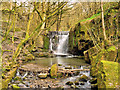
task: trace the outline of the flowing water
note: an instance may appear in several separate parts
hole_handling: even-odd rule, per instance
[[[69,31],[63,31],[59,32],[51,32],[50,39],[50,44],[49,48],[51,52],[52,50],[54,54],[58,56],[57,57],[51,58],[36,58],[35,61],[31,61],[27,63],[28,66],[26,67],[30,70],[35,69],[32,71],[26,71],[22,70],[21,72],[18,68],[16,75],[17,76],[23,80],[22,83],[18,84],[18,86],[20,86],[30,88],[30,87],[35,88],[39,88],[39,86],[41,86],[40,88],[48,88],[50,87],[55,88],[60,87],[67,88],[71,88],[71,86],[70,85],[66,85],[67,82],[73,82],[73,85],[78,88],[91,88],[91,84],[90,84],[88,79],[87,82],[82,82],[78,80],[82,75],[86,75],[87,77],[91,78],[90,75],[90,71],[77,71],[77,76],[74,72],[74,74],[70,74],[73,76],[67,76],[65,75],[61,78],[55,79],[51,79],[49,76],[45,79],[44,80],[39,78],[38,77],[39,72],[35,73],[33,73],[35,70],[40,69],[50,68],[53,64],[58,64],[58,68],[62,68],[66,69],[66,67],[71,67],[71,69],[84,69],[89,68],[90,70],[90,65],[86,63],[84,59],[71,56],[67,56],[69,55],[67,51],[68,51],[68,45]],[[18,82],[19,81],[14,81],[14,78],[12,81],[12,84],[17,84]],[[76,86],[75,83],[76,79],[79,83]],[[65,55],[65,57],[60,57],[61,55]]]
[[[67,54],[68,48],[68,41],[69,35],[69,31],[61,31],[57,32],[51,32],[50,40],[50,44],[49,49],[54,52],[55,55],[67,55],[68,53]]]

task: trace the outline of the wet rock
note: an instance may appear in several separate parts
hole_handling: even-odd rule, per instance
[[[25,88],[26,86],[22,83],[21,83],[17,85],[21,88]]]
[[[68,85],[73,85],[73,82],[69,81],[65,84]]]
[[[98,85],[96,84],[91,84],[91,89],[97,90],[98,89]]]
[[[97,78],[92,78],[90,81],[91,84],[96,84],[97,82]]]
[[[75,71],[74,75],[76,76],[80,74],[80,71]]]
[[[75,83],[74,81],[75,85],[79,85],[79,81],[75,81]]]
[[[71,88],[77,88],[75,89],[79,88],[75,85],[71,85]]]
[[[84,82],[80,82],[80,85],[85,85],[85,83]]]
[[[79,81],[87,82],[88,79],[89,81],[89,77],[85,76],[87,75],[82,75],[79,79]]]
[[[72,69],[72,67],[70,66],[66,66],[65,69]]]
[[[48,78],[47,77],[47,73],[40,73],[39,75],[38,73],[38,77],[42,79]]]
[[[58,64],[58,66],[62,66],[62,64]]]

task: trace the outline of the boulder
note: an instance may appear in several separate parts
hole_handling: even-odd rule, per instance
[[[58,68],[57,64],[53,64],[51,67],[50,74],[51,78],[57,78],[57,74]]]

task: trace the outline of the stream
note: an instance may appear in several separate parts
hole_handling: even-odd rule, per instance
[[[80,81],[80,79],[78,79],[84,75],[90,78],[91,78],[90,75],[90,71],[76,71],[74,74],[70,75],[66,74],[63,76],[59,78],[52,79],[48,74],[47,77],[43,79],[39,78],[38,75],[41,72],[38,70],[50,69],[50,68],[53,64],[57,64],[58,66],[58,68],[64,68],[64,69],[68,67],[70,67],[70,69],[90,69],[90,65],[86,63],[85,63],[84,59],[80,58],[72,57],[58,57],[54,58],[36,58],[36,60],[35,61],[31,61],[19,67],[17,71],[16,76],[14,77],[9,85],[9,88],[13,87],[15,84],[15,86],[19,86],[21,88],[91,88],[90,79],[89,79],[86,81]],[[68,84],[71,83],[73,84]],[[36,71],[37,70],[39,71]]]
[[[79,57],[73,56],[69,54],[68,53],[68,45],[69,31],[60,31],[58,32],[51,32],[49,38],[50,36],[50,41],[49,50],[53,52],[54,56],[55,55],[57,56],[53,58],[37,58],[33,61],[30,61],[23,65],[18,68],[16,75],[12,80],[10,84],[9,83],[9,88],[13,87],[26,88],[86,88],[91,88],[90,79],[91,81],[90,72],[90,65],[86,63],[84,59]],[[57,72],[55,76],[57,77],[53,79],[51,76],[51,66],[56,64],[57,66],[53,68],[57,71]],[[87,71],[84,70],[87,69]]]

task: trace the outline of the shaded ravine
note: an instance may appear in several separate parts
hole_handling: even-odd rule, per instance
[[[84,59],[79,57],[73,56],[69,54],[68,53],[68,40],[69,32],[67,31],[62,31],[58,32],[51,32],[50,40],[50,44],[49,49],[57,56],[53,58],[37,58],[33,61],[28,62],[25,64],[20,66],[17,71],[16,75],[12,80],[9,86],[9,88],[13,87],[26,88],[91,88],[90,79],[91,81],[90,72],[90,65],[86,63]],[[57,77],[53,78],[51,76],[51,66],[53,65],[56,64],[57,66],[58,67],[53,69],[57,70]],[[78,71],[73,71],[76,69]],[[84,70],[87,69],[87,71]]]

